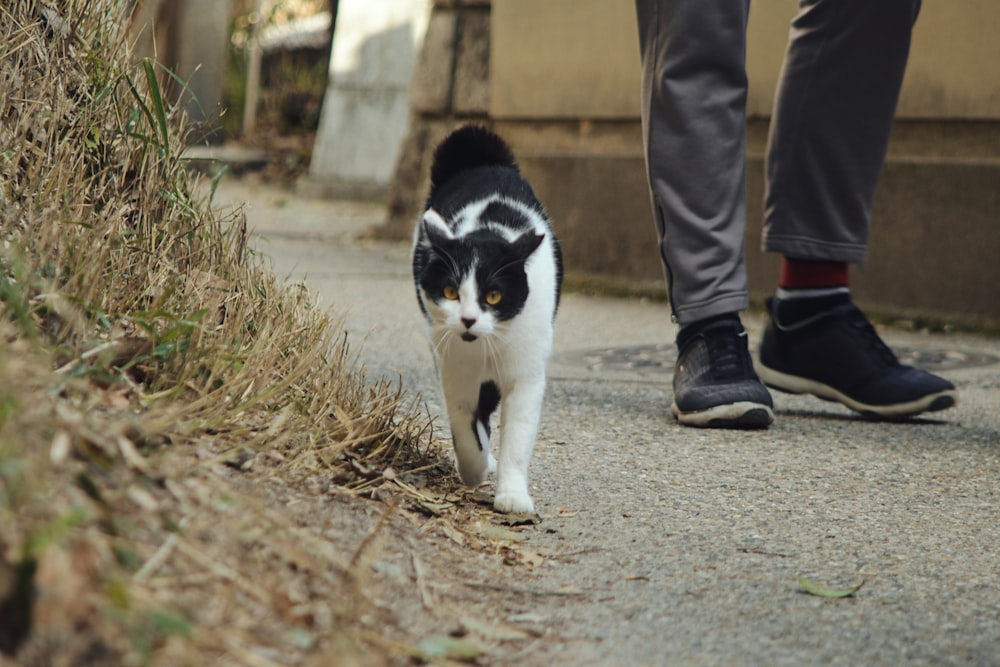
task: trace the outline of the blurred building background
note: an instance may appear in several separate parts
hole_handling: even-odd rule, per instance
[[[639,123],[639,63],[633,3],[602,0],[310,0],[266,0],[264,13],[272,25],[282,14],[331,12],[332,49],[323,54],[322,90],[283,101],[286,113],[315,104],[309,147],[296,174],[304,191],[343,197],[385,198],[389,208],[383,235],[408,239],[425,196],[431,150],[453,127],[469,121],[492,125],[507,138],[556,222],[571,273],[609,284],[660,290],[662,282],[647,191]],[[1000,45],[1000,4],[994,0],[924,0],[890,150],[876,200],[868,263],[854,271],[854,292],[861,303],[917,319],[925,315],[995,325],[1000,323]],[[778,258],[758,253],[763,192],[763,155],[773,95],[796,0],[754,0],[749,28],[748,263],[752,290],[758,297],[773,291]],[[139,6],[161,5],[180,15],[181,40],[158,39],[175,53],[180,75],[217,81],[233,75],[217,72],[219,42],[203,35],[209,24],[225,32],[223,71],[247,60],[233,51],[241,33],[247,40],[246,6],[256,0],[147,0]],[[240,135],[232,109],[240,100],[215,100],[211,83],[198,97],[204,110],[229,106],[222,134],[231,139]],[[311,67],[302,59],[262,81],[261,96]]]
[[[320,111],[328,83],[332,36],[337,12],[338,0],[133,0],[132,30],[134,59],[151,58],[159,63],[159,82],[174,105],[183,109],[191,122],[189,141],[201,150],[191,151],[197,157],[212,156],[222,158],[235,170],[263,168],[268,179],[289,180],[300,176],[308,167],[320,119]]]

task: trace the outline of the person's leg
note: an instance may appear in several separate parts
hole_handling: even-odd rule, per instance
[[[745,114],[747,83],[745,68],[745,43],[749,0],[636,0],[643,71],[642,88],[642,119],[648,177],[673,316],[682,325],[748,307],[745,264]]]
[[[911,32],[921,3],[916,0],[800,0],[800,14],[794,19],[776,98],[767,155],[767,189],[765,197],[764,249],[797,260],[860,262],[865,259],[872,201],[884,160],[909,51]]]
[[[682,327],[677,338],[679,353],[675,370],[673,414],[683,425],[758,428],[771,424],[771,397],[755,374],[748,350],[746,335],[737,313],[748,306],[745,263],[745,110],[746,103],[745,42],[749,0],[636,0],[643,68],[642,117],[647,166],[654,214],[673,316]]]
[[[783,254],[778,297],[768,302],[771,322],[764,335],[758,371],[768,386],[796,393],[808,393],[839,402],[870,416],[896,418],[949,407],[955,403],[954,388],[949,382],[923,371],[901,365],[850,298],[847,265],[865,260],[872,202],[884,159],[909,50],[911,31],[920,6],[920,0],[801,0],[799,16],[794,20],[773,114],[768,153],[764,248]]]

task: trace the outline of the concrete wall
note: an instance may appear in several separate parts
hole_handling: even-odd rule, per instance
[[[638,113],[639,75],[639,47],[632,3],[597,0],[494,0],[491,28],[490,115],[495,118],[636,118]]]
[[[636,118],[638,113],[639,77],[639,51],[633,3],[605,0],[494,0],[492,22],[491,95],[490,116],[497,118]],[[1000,40],[995,38],[1000,26],[1000,3],[995,0],[924,0],[914,37],[914,43],[898,114],[901,118],[1000,119]],[[790,24],[798,5],[797,0],[755,0],[751,4],[747,51],[747,69],[750,82],[748,115],[769,116]]]

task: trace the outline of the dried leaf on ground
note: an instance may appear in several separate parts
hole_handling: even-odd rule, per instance
[[[521,640],[530,637],[531,633],[511,625],[496,621],[485,621],[465,614],[461,621],[463,629],[484,639],[492,642]]]
[[[471,529],[478,535],[490,541],[505,542],[523,542],[527,537],[521,533],[510,530],[488,523],[480,521]]]
[[[833,588],[815,583],[807,578],[803,575],[799,575],[798,582],[802,591],[811,595],[827,598],[841,598],[853,596],[865,583],[864,579],[855,586],[847,588]]]
[[[428,660],[450,659],[459,660],[473,660],[479,658],[483,653],[482,649],[477,645],[469,640],[441,635],[435,635],[421,640],[416,648],[421,658]]]

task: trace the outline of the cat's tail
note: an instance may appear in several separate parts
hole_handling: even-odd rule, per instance
[[[474,125],[466,125],[454,131],[436,149],[431,170],[431,181],[432,191],[441,186],[458,173],[467,170],[487,166],[501,166],[518,170],[516,161],[510,148],[498,135],[485,127]]]

